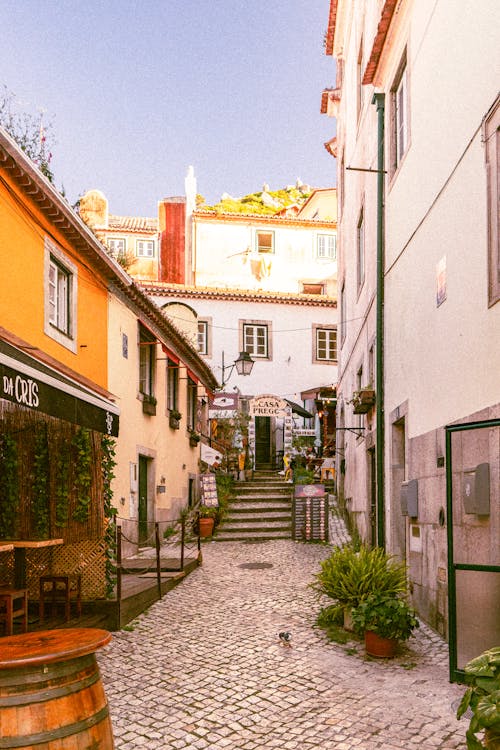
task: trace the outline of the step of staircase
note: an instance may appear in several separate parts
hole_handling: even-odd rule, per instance
[[[291,511],[291,497],[292,489],[291,485],[283,481],[283,477],[275,472],[266,472],[266,476],[257,476],[255,473],[253,481],[239,482],[234,487],[234,497],[230,502],[222,524],[218,527],[214,537],[214,541],[262,541],[276,539],[290,539],[292,534]]]

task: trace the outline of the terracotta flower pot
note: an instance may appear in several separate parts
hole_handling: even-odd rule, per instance
[[[379,658],[390,658],[394,657],[396,652],[398,641],[394,639],[390,639],[384,638],[371,631],[365,631],[365,650],[368,655]]]
[[[208,518],[200,517],[199,522],[199,533],[200,537],[204,538],[211,537],[213,533],[214,523],[214,518]]]

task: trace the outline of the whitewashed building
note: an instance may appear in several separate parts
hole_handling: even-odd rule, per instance
[[[339,491],[363,538],[403,557],[408,563],[412,598],[422,617],[450,639],[450,672],[454,677],[469,659],[500,640],[500,303],[500,263],[498,241],[498,153],[500,48],[498,44],[499,5],[491,0],[470,6],[446,0],[435,3],[406,0],[331,0],[325,51],[337,61],[337,87],[323,92],[322,110],[337,120],[336,147],[339,196],[339,301],[341,312],[339,344]]]

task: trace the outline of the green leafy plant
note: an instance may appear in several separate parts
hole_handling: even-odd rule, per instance
[[[373,593],[366,598],[356,607],[351,612],[354,631],[362,635],[366,631],[371,631],[383,638],[406,641],[419,625],[416,613],[404,598],[390,594]]]
[[[46,426],[44,425],[38,431],[35,439],[33,468],[32,509],[33,523],[36,534],[39,539],[48,538],[50,513],[49,504],[49,480],[50,476],[49,469],[49,451]]]
[[[213,506],[199,505],[199,513],[200,517],[205,518],[212,518],[216,519],[218,515],[218,506]]]
[[[56,470],[55,497],[55,517],[56,525],[63,528],[67,525],[69,514],[69,499],[70,489],[69,485],[70,479],[70,450],[71,446],[69,442],[62,440],[58,448]]]
[[[0,537],[7,538],[12,538],[15,536],[16,520],[18,516],[19,500],[18,457],[17,442],[8,434],[0,435],[0,495],[1,499],[0,506]]]
[[[473,713],[466,734],[467,750],[481,750],[485,748],[496,750],[500,747],[500,646],[488,649],[465,665],[466,682],[469,685],[461,701],[457,711],[457,718],[460,719],[469,707]],[[476,735],[484,730],[484,738],[482,742]]]
[[[177,529],[175,524],[171,524],[164,529],[163,536],[164,539],[168,539],[175,535]]]
[[[321,562],[321,570],[310,585],[320,595],[326,595],[334,600],[344,607],[356,607],[365,599],[374,592],[396,595],[406,592],[406,565],[388,554],[382,549],[377,547],[372,549],[364,545],[360,545],[358,550],[352,543],[341,547],[336,547],[330,556]]]
[[[79,428],[75,434],[72,443],[75,453],[76,460],[74,469],[75,473],[74,478],[74,489],[76,496],[76,506],[72,516],[74,520],[85,523],[88,518],[91,499],[92,471],[92,450],[90,432],[88,429]]]
[[[106,521],[104,536],[106,563],[105,567],[106,587],[106,595],[109,599],[113,594],[116,581],[116,520],[117,510],[113,507],[112,502],[113,495],[112,488],[112,481],[114,478],[114,467],[116,466],[115,455],[115,440],[108,436],[102,436],[101,441],[101,461],[102,487],[104,514]]]

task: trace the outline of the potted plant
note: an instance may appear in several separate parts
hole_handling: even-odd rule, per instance
[[[354,629],[358,634],[364,634],[366,654],[377,657],[391,657],[395,655],[398,642],[406,640],[411,636],[413,631],[419,624],[416,613],[401,596],[376,592],[371,594],[352,610],[352,618]]]
[[[157,399],[153,395],[144,393],[143,396],[142,403],[143,413],[150,415],[156,415],[156,411]]]
[[[212,506],[200,505],[198,511],[199,515],[198,520],[198,524],[199,536],[203,538],[212,537],[216,519],[218,515],[218,506]]]
[[[370,385],[357,391],[353,391],[353,399],[349,402],[353,404],[353,410],[354,414],[363,414],[369,412],[375,403],[375,392]]]
[[[171,409],[169,415],[169,426],[173,429],[179,429],[180,423],[179,425],[182,415],[179,411],[175,409]]]
[[[194,431],[190,433],[189,438],[189,442],[191,447],[196,447],[200,441],[201,437],[198,433]]]
[[[326,595],[344,608],[344,628],[352,629],[350,622],[350,612],[372,593],[376,591],[395,596],[406,592],[406,568],[404,564],[378,547],[372,549],[364,545],[357,547],[353,543],[340,547],[336,547],[330,556],[321,562],[321,571],[315,576],[315,580],[311,585],[319,596]]]
[[[486,747],[490,750],[500,750],[500,647],[494,647],[485,651],[479,656],[468,662],[465,666],[466,681],[469,686],[466,691],[459,705],[457,712],[457,719],[461,718],[469,707],[472,712],[469,727],[466,733],[467,750],[481,750]],[[483,740],[478,739],[476,735],[484,730]]]

